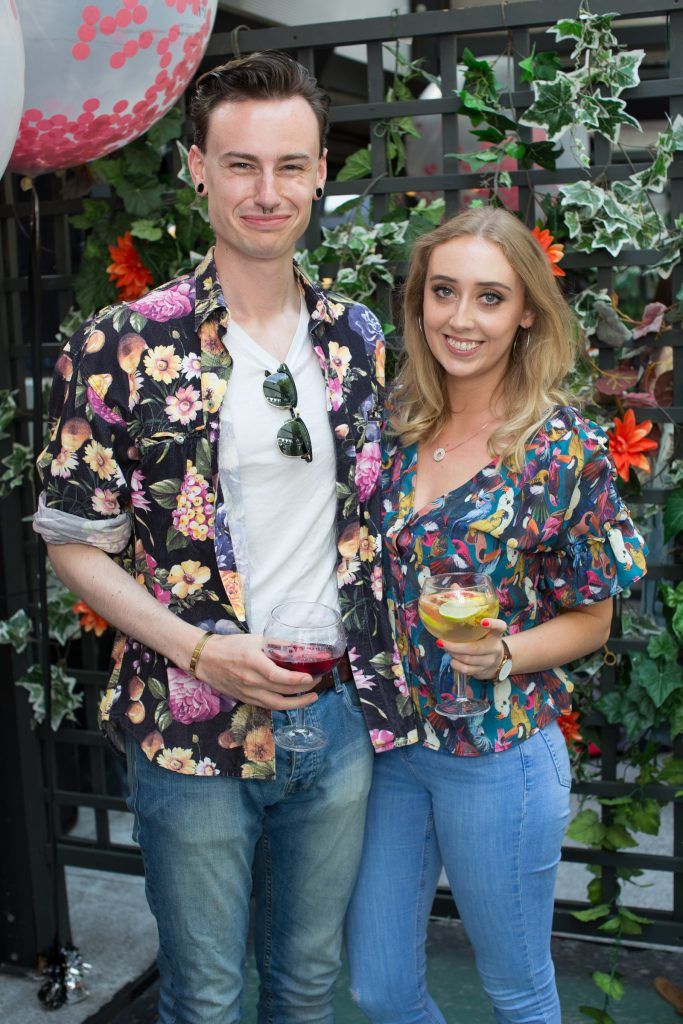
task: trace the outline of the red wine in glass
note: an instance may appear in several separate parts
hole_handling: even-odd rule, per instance
[[[281,668],[318,677],[327,673],[339,662],[347,646],[340,614],[337,610],[319,603],[293,600],[285,602],[272,610],[265,624],[263,650],[267,657]],[[278,746],[291,751],[305,752],[327,746],[327,736],[321,728],[306,723],[304,707],[295,709],[293,722],[274,731],[274,740]]]
[[[271,661],[282,668],[309,674],[315,677],[328,673],[341,660],[341,655],[335,647],[321,644],[279,644],[271,642],[266,645],[264,651]]]

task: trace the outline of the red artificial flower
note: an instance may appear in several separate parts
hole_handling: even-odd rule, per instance
[[[540,228],[537,226],[533,228],[532,233],[543,250],[550,264],[553,276],[566,276],[565,272],[557,265],[564,256],[564,248],[563,244],[555,243],[554,239],[549,230]]]
[[[87,632],[94,631],[97,637],[102,636],[109,627],[109,623],[104,618],[100,616],[83,601],[78,601],[73,606],[73,611],[78,615],[81,628]]]
[[[130,232],[126,232],[123,237],[118,236],[118,246],[108,245],[109,252],[113,262],[106,268],[110,281],[115,282],[121,301],[134,301],[146,293],[153,281],[152,273],[143,263],[133,243]]]
[[[578,720],[579,716],[579,711],[571,711],[561,714],[557,720],[558,725],[564,736],[567,746],[570,747],[582,741],[582,737]]]
[[[657,442],[645,436],[652,430],[652,421],[646,420],[637,425],[633,411],[630,407],[624,415],[623,420],[614,417],[614,429],[608,432],[610,453],[612,454],[619,476],[627,483],[631,467],[638,467],[646,472],[650,472],[650,465],[643,452],[657,448]]]

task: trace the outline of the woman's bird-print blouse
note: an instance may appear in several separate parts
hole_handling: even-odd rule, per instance
[[[398,647],[413,703],[419,712],[421,737],[427,746],[467,757],[506,750],[570,709],[573,684],[561,667],[512,677],[501,683],[470,680],[475,696],[488,696],[490,708],[482,717],[449,721],[433,711],[439,694],[453,692],[450,656],[438,648],[418,617],[418,600],[422,581],[430,574],[473,570],[490,575],[500,602],[499,617],[505,620],[510,634],[533,628],[569,608],[610,598],[642,577],[646,571],[644,543],[615,487],[616,476],[603,430],[570,407],[558,408],[526,447],[526,462],[520,473],[492,461],[467,482],[417,510],[413,506],[418,444],[384,446],[384,530],[390,612],[394,619]]]

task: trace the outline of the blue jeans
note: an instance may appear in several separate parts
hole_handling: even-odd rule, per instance
[[[159,927],[160,1024],[236,1024],[241,1018],[242,977],[248,931],[253,859],[257,853],[254,881],[256,919],[255,948],[261,983],[258,1013],[259,1024],[333,1024],[332,991],[339,970],[343,921],[357,872],[362,846],[364,820],[372,767],[372,748],[353,685],[325,692],[306,713],[308,723],[322,726],[331,739],[328,748],[300,755],[276,750],[277,779],[268,781],[180,776],[150,763],[138,745],[129,740],[130,807],[136,817],[135,835],[143,854],[148,902]],[[287,713],[274,713],[274,725],[286,723]]]
[[[554,887],[562,840],[569,813],[570,770],[565,741],[555,722],[505,752],[476,757],[457,757],[414,746],[380,754],[375,760],[362,863],[347,920],[347,940],[353,997],[373,1024],[445,1024],[445,1019],[427,991],[425,953],[427,923],[443,863],[464,926],[473,947],[480,978],[491,1001],[498,1024],[560,1024],[560,1011],[550,950]]]

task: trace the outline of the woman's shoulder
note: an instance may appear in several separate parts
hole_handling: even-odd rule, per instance
[[[555,461],[559,459],[565,464],[574,460],[574,466],[583,466],[585,462],[594,458],[607,455],[609,443],[606,433],[597,423],[586,416],[575,406],[557,406],[549,415],[527,446],[527,461]]]

